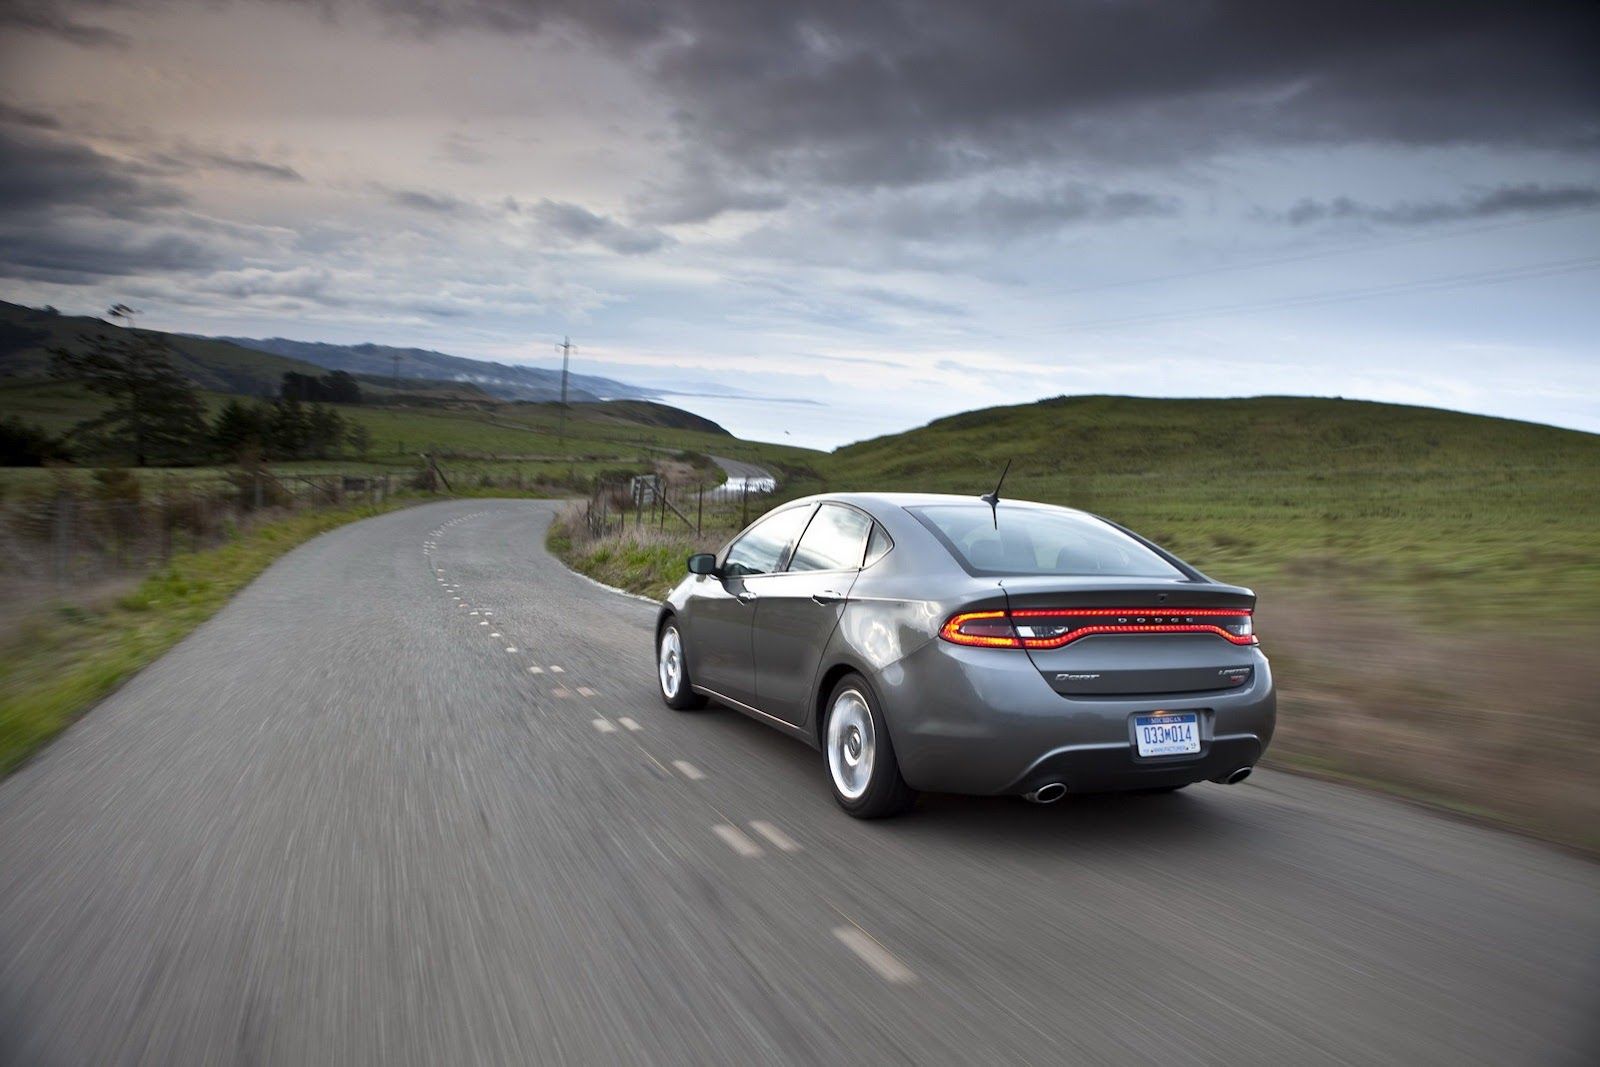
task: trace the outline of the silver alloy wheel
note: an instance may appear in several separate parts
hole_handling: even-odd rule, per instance
[[[855,689],[845,689],[835,700],[829,716],[827,730],[827,757],[834,785],[841,795],[854,801],[864,794],[872,778],[876,751],[875,735],[871,713],[863,695]]]
[[[660,683],[664,696],[669,699],[676,698],[682,679],[682,653],[681,642],[675,626],[669,626],[663,631],[658,658],[658,668]]]

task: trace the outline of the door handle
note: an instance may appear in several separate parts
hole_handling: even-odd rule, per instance
[[[811,594],[811,598],[817,605],[825,605],[840,602],[843,598],[842,594],[832,591],[824,591]]]
[[[746,591],[741,591],[736,594],[736,598],[742,603],[750,603],[757,599],[756,593]]]

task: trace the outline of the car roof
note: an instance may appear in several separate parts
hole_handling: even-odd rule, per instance
[[[870,511],[874,506],[908,508],[941,505],[969,505],[983,507],[987,504],[977,495],[898,492],[842,492],[816,494],[795,502],[835,501],[854,504]],[[1002,497],[999,504],[1003,507],[1019,507],[1073,511],[1077,510],[1052,504]]]

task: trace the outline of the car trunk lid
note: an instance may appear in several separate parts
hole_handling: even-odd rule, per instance
[[[1207,581],[1100,577],[1079,579],[1053,576],[1003,579],[1009,610],[1030,658],[1053,689],[1065,696],[1164,695],[1235,689],[1248,684],[1254,672],[1249,621],[1256,597],[1247,589]]]

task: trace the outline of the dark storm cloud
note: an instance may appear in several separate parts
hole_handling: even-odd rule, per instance
[[[184,212],[185,196],[148,165],[117,159],[65,137],[0,127],[0,275],[69,284],[87,284],[105,277],[214,268],[226,264],[245,244],[260,243],[260,232]]]
[[[469,207],[464,201],[452,196],[410,189],[386,189],[385,192],[389,200],[396,205],[407,209],[442,215],[452,215],[461,213]]]
[[[30,31],[56,37],[74,44],[89,47],[122,47],[129,43],[126,36],[106,28],[78,21],[67,13],[69,9],[92,5],[51,3],[46,0],[4,0],[0,5],[0,32],[7,30]]]
[[[594,213],[579,205],[545,199],[526,209],[528,214],[538,221],[549,235],[564,243],[592,243],[622,254],[638,254],[658,250],[671,240],[667,235],[652,227],[630,227],[607,216]]]
[[[1141,217],[1174,215],[1179,208],[1175,200],[1138,191],[1100,191],[1077,183],[1025,192],[987,192],[974,196],[943,195],[909,196],[900,193],[869,201],[856,208],[838,213],[833,221],[836,228],[853,233],[877,232],[900,240],[941,244],[969,237],[986,241],[1013,239],[1053,232],[1069,224],[1087,222],[1116,222]]]
[[[1020,160],[1088,157],[1111,161],[1256,143],[1528,144],[1595,149],[1600,88],[1600,9],[1585,0],[1406,2],[1387,0],[1144,0],[1026,0],[998,5],[949,0],[870,5],[847,0],[631,2],[627,0],[475,0],[465,6],[440,0],[375,0],[404,24],[429,33],[474,24],[503,32],[535,32],[556,21],[580,26],[595,38],[646,63],[683,109],[685,131],[694,139],[757,170],[843,185],[903,184]]]
[[[113,217],[130,218],[154,209],[174,206],[183,202],[182,194],[168,185],[149,179],[143,167],[111,158],[84,145],[56,137],[0,130],[0,216],[32,215],[64,208],[82,208]]]
[[[1326,201],[1302,200],[1284,214],[1283,219],[1294,226],[1329,221],[1373,222],[1397,225],[1417,225],[1468,220],[1492,219],[1503,216],[1573,211],[1600,208],[1600,186],[1522,184],[1502,187],[1447,201],[1411,201],[1388,205],[1375,205],[1341,197]]]
[[[291,166],[258,159],[252,156],[239,155],[217,150],[184,145],[158,154],[149,159],[152,164],[177,171],[214,169],[228,171],[252,177],[276,181],[303,182],[305,178]]]
[[[57,130],[62,128],[60,121],[51,115],[0,103],[0,124],[24,127],[40,130]]]

